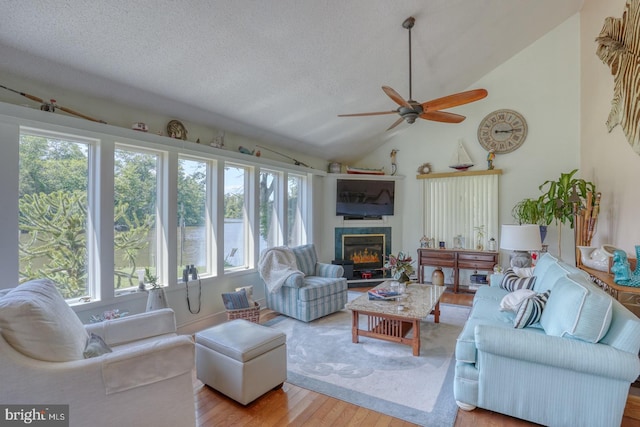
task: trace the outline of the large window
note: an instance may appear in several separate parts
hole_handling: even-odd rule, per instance
[[[248,168],[240,165],[226,164],[224,170],[224,263],[225,269],[243,267],[247,266],[246,263],[248,247],[248,234],[249,234],[247,209],[247,193],[249,173]]]
[[[87,214],[89,207],[87,198],[90,144],[70,136],[53,136],[24,133],[20,135],[19,216],[19,274],[21,282],[38,278],[48,278],[58,284],[58,289],[65,298],[71,299],[88,295],[88,287]]]
[[[16,257],[13,262],[6,261],[8,277],[15,274],[21,283],[33,279],[48,278],[56,283],[62,295],[73,305],[101,300],[101,308],[114,299],[142,298],[135,292],[146,269],[163,286],[181,286],[182,272],[186,265],[195,265],[204,283],[216,283],[216,276],[238,275],[255,268],[260,252],[269,247],[280,245],[299,245],[307,242],[307,175],[274,165],[262,169],[255,158],[245,162],[240,158],[228,159],[220,149],[213,152],[197,145],[179,146],[173,141],[149,140],[148,136],[115,137],[82,129],[61,133],[62,125],[52,130],[21,126],[21,119],[1,117],[0,136],[5,136],[8,144],[17,139],[5,156],[0,156],[0,170],[5,172],[0,195],[11,201],[7,210],[15,209],[19,231],[17,238],[6,244]],[[15,225],[0,223],[4,235],[15,235]],[[11,268],[17,264],[18,272]]]
[[[259,251],[261,252],[267,248],[279,245],[282,240],[282,231],[280,224],[278,200],[277,201],[279,176],[277,172],[264,170],[260,172],[259,187]]]
[[[182,272],[186,265],[194,265],[200,275],[207,275],[211,273],[208,263],[208,239],[210,224],[207,213],[207,195],[208,161],[188,158],[180,158],[178,164],[177,205],[177,217],[178,221],[177,238],[178,246],[177,255],[178,279],[182,279]]]
[[[288,174],[288,212],[287,217],[288,221],[287,234],[287,244],[290,246],[296,246],[306,243],[306,210],[305,205],[306,187],[305,189],[306,180],[304,176],[300,175]]]
[[[159,157],[154,153],[139,151],[129,148],[121,147],[114,150],[114,261],[115,289],[124,289],[137,286],[138,282],[137,270],[149,270],[150,275],[158,277],[160,273],[156,270],[157,262],[157,229],[156,225],[157,217],[156,207],[158,184],[157,174]]]

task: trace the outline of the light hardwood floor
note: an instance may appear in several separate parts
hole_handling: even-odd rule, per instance
[[[194,389],[197,423],[198,427],[221,426],[348,426],[404,427],[415,426],[410,423],[286,383],[281,389],[271,391],[245,407],[237,403],[200,382],[194,375]],[[535,426],[536,424],[481,409],[468,412],[459,410],[454,427],[514,427]],[[455,294],[446,292],[440,300],[445,303],[471,306],[472,294]],[[621,427],[640,427],[640,420],[625,416]],[[263,309],[260,320],[264,323],[278,314]],[[353,288],[357,291],[366,291],[368,288]]]

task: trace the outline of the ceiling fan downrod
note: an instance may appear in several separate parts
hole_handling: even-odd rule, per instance
[[[408,29],[409,51],[409,99],[410,103],[413,100],[412,95],[412,57],[411,34],[411,30],[415,23],[415,17],[409,17],[402,24],[403,28]]]

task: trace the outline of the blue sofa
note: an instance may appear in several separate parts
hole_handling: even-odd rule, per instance
[[[523,328],[514,328],[515,312],[500,311],[501,300],[510,292],[501,287],[502,275],[493,275],[489,286],[482,286],[477,290],[469,318],[457,340],[454,394],[459,407],[466,411],[478,407],[548,426],[620,426],[630,386],[640,375],[640,319],[590,281],[586,273],[545,253],[533,270],[534,290],[539,295],[549,290],[548,299],[537,322]]]
[[[267,307],[275,311],[302,321],[308,322],[343,309],[347,301],[348,287],[346,279],[342,277],[344,270],[342,266],[318,262],[317,254],[313,243],[290,248],[295,255],[296,265],[301,274],[291,274],[277,292],[271,293],[268,289],[265,291]]]

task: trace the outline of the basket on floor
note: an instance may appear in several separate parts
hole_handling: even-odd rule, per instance
[[[260,306],[258,302],[254,302],[254,307],[238,309],[227,310],[227,316],[228,320],[240,319],[244,319],[255,323],[259,323],[260,311]]]

